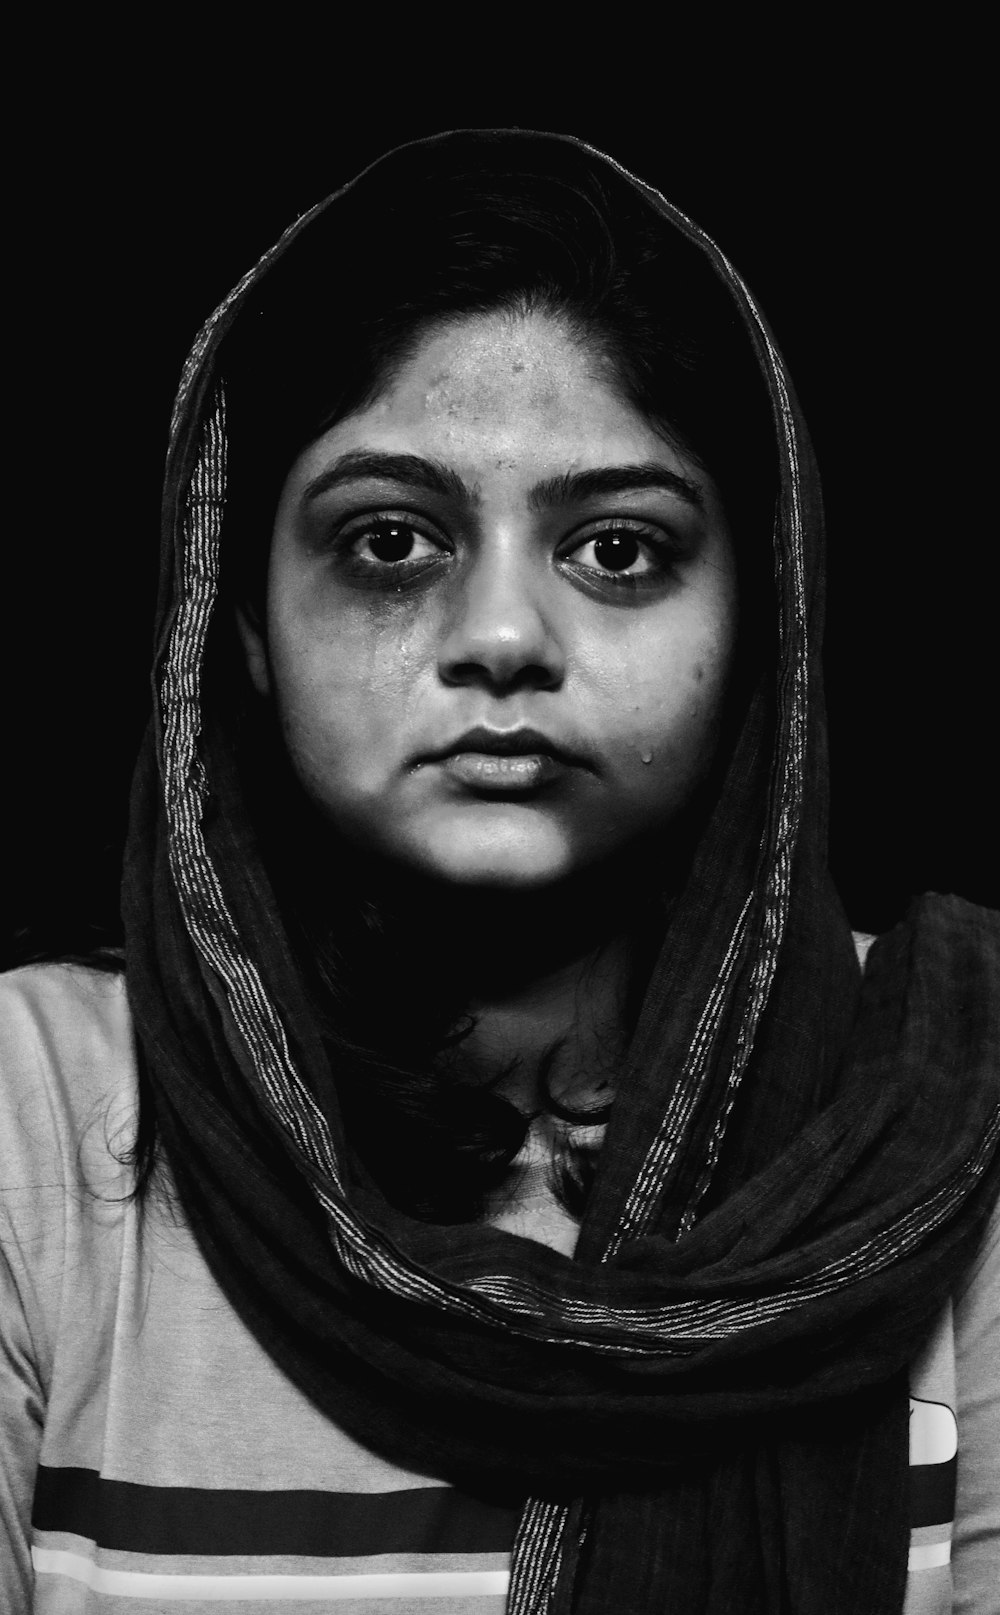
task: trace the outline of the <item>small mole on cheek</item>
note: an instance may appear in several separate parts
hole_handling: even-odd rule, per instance
[[[696,664],[693,671],[694,682],[699,683],[703,681],[705,674],[704,666],[701,664]]]
[[[653,754],[651,750],[644,750],[640,752],[640,758],[643,764],[651,764],[653,760]]]

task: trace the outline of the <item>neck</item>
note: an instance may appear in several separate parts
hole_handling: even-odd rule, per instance
[[[650,887],[619,868],[606,868],[540,892],[441,887],[396,873],[384,876],[385,905],[397,926],[427,944],[428,915],[432,914],[437,970],[445,960],[459,988],[462,1012],[472,1020],[472,1028],[457,1048],[463,1069],[499,1085],[499,1090],[525,1110],[537,1109],[542,1081],[555,1098],[573,1106],[599,1098],[627,1039],[631,1014],[630,989],[643,968],[652,924],[648,903],[638,904],[633,893]]]

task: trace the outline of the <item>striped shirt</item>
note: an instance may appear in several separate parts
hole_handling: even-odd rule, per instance
[[[0,982],[0,1181],[5,1189],[0,1224],[0,1391],[3,1420],[3,1463],[0,1484],[0,1606],[14,1615],[134,1615],[161,1609],[182,1612],[336,1609],[342,1615],[499,1615],[504,1608],[510,1548],[519,1511],[517,1498],[476,1498],[385,1461],[341,1432],[291,1384],[249,1333],[214,1282],[189,1231],[156,1196],[142,1221],[127,1198],[130,1174],[116,1160],[134,1125],[135,1068],[122,980],[66,965],[15,971]],[[1000,1611],[997,1510],[999,1246],[995,1232],[963,1294],[947,1308],[911,1376],[911,1466],[913,1529],[906,1615]],[[560,1244],[573,1236],[529,1157],[511,1227]],[[956,1476],[960,1503],[953,1540]]]

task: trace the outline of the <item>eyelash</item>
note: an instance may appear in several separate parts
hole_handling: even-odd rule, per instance
[[[611,519],[586,536],[575,535],[571,547],[561,552],[559,558],[578,568],[590,578],[621,588],[653,587],[672,577],[683,554],[683,549],[677,538],[668,531],[652,529],[645,523]],[[571,560],[577,551],[608,538],[632,538],[653,563],[646,572],[634,573],[590,566]]]
[[[434,532],[432,524],[407,512],[387,510],[365,515],[360,521],[345,523],[332,537],[329,546],[340,569],[356,584],[361,586],[401,588],[438,564],[439,557],[443,560],[451,551],[445,540]],[[386,534],[393,528],[404,529],[435,547],[440,556],[426,555],[415,560],[407,557],[394,561],[384,561],[358,554],[355,547],[365,539],[380,534]]]
[[[377,587],[388,583],[399,588],[420,577],[454,552],[445,539],[424,530],[432,524],[407,512],[388,510],[366,515],[358,524],[345,524],[335,536],[331,546],[342,567],[354,581]],[[573,567],[575,575],[593,584],[632,589],[655,586],[673,576],[684,549],[675,536],[641,522],[611,519],[585,535],[575,534],[568,545],[556,553],[556,559]],[[577,552],[606,538],[633,538],[639,547],[638,560],[644,551],[653,564],[644,572],[634,573],[587,565],[572,559]],[[387,535],[392,528],[403,529],[436,548],[439,554],[390,560],[361,556],[354,546],[377,534]]]

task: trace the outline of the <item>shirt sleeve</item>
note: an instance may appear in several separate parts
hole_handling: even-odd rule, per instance
[[[32,1574],[30,1550],[30,1522],[33,1487],[39,1459],[43,1421],[43,1399],[36,1366],[35,1353],[17,1274],[11,1259],[11,1245],[5,1228],[0,1260],[0,1450],[0,1607],[13,1611],[30,1609]]]
[[[15,977],[5,977],[0,985],[0,1456],[0,1608],[24,1612],[30,1608],[33,1577],[30,1548],[32,1500],[44,1427],[46,1389],[51,1357],[46,1317],[64,1257],[63,1225],[64,1173],[59,1143],[49,1107],[44,1045],[38,1036],[32,1006]]]
[[[958,1429],[959,1433],[955,1532],[953,1548],[954,1606],[955,1615],[1000,1615],[1000,1209],[998,1205],[978,1257],[955,1298],[955,1350]]]
[[[99,1191],[120,1192],[125,1185],[123,1170],[109,1154],[104,1136],[118,1114],[109,1101],[118,1088],[130,1104],[126,1004],[121,979],[74,966],[44,965],[0,976],[0,1609],[19,1613],[31,1609],[34,1575],[31,1556],[31,1518],[38,1464],[44,1460],[45,1431],[60,1339],[72,1341],[79,1326],[81,1286],[89,1292],[102,1265],[93,1253],[119,1209],[113,1199],[102,1212]]]

